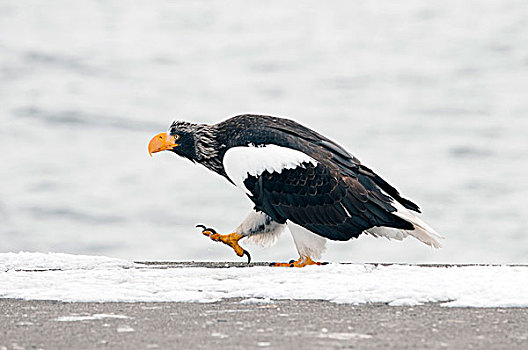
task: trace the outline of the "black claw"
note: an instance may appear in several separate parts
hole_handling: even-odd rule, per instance
[[[292,259],[292,260],[289,261],[289,264],[292,264],[296,261]]]
[[[247,256],[248,260],[247,264],[249,265],[251,261],[251,256],[249,252],[244,249],[243,252],[243,254]]]
[[[290,263],[289,267],[294,267],[294,264],[292,263]]]
[[[215,229],[206,227],[205,225],[200,224],[195,226],[198,228],[202,228],[203,229],[202,232],[206,231],[210,231],[211,233],[215,234],[217,233]]]

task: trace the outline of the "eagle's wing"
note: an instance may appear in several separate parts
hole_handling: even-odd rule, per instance
[[[261,147],[235,147],[226,152],[224,159],[224,166],[230,179],[239,187],[245,190],[254,203],[256,209],[264,212],[278,222],[283,223],[289,220],[322,236],[335,240],[347,240],[353,237],[358,237],[363,231],[376,226],[381,226],[412,230],[413,224],[392,213],[396,211],[391,197],[383,193],[373,179],[358,170],[349,169],[347,174],[343,174],[333,159],[333,152],[320,148],[305,153],[300,151],[275,145],[268,145]]]
[[[317,159],[330,161],[332,165],[338,167],[340,173],[345,176],[357,177],[360,175],[368,177],[388,195],[393,198],[406,208],[416,212],[420,212],[419,206],[407,199],[403,198],[397,190],[369,168],[361,164],[359,160],[348,152],[340,145],[311,129],[299,124],[292,120],[286,120],[282,119],[278,121],[274,119],[269,128],[281,134],[282,138],[303,140],[300,144],[304,151],[313,156]]]
[[[347,240],[353,237],[358,237],[363,231],[376,226],[382,226],[412,230],[412,224],[393,214],[397,209],[391,205],[391,198],[383,194],[371,180],[366,177],[361,180],[357,177],[345,176],[333,173],[328,167],[322,164],[303,163],[294,169],[285,169],[280,172],[271,172],[267,170],[258,176],[250,175],[244,181],[244,185],[250,193],[250,197],[255,204],[256,209],[263,211],[279,222],[289,220],[322,236],[335,240]]]

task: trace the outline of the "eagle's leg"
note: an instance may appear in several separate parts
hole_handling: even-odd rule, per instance
[[[244,255],[246,255],[248,259],[248,264],[250,263],[251,259],[249,252],[242,248],[238,243],[239,240],[245,237],[245,236],[236,232],[229,234],[222,235],[217,233],[214,229],[205,227],[204,225],[197,225],[196,227],[203,228],[202,233],[203,235],[208,236],[211,240],[221,242],[229,246],[234,250],[237,255],[241,257]]]
[[[248,265],[251,260],[250,254],[238,244],[239,240],[246,237],[250,240],[253,239],[253,243],[261,244],[272,243],[279,234],[283,231],[287,224],[276,222],[268,215],[260,211],[252,210],[242,223],[236,228],[234,233],[223,235],[218,234],[214,229],[208,228],[203,225],[196,225],[202,228],[202,233],[207,236],[212,240],[221,242],[230,246],[238,256],[246,255],[248,258]]]
[[[277,263],[271,264],[271,266],[288,267],[302,267],[310,265],[323,265],[328,264],[314,261],[313,259],[319,259],[324,251],[326,244],[326,239],[313,233],[305,228],[290,222],[288,225],[300,257],[297,261],[291,261],[288,263]]]
[[[289,263],[273,263],[269,266],[278,267],[302,267],[310,265],[324,265],[328,263],[323,263],[314,261],[308,256],[300,256],[298,260],[294,261],[295,260],[291,260]]]

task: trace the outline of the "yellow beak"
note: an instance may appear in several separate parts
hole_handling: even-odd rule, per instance
[[[166,133],[167,132],[162,132],[153,137],[149,142],[148,149],[150,156],[152,156],[152,153],[155,153],[166,150],[170,150],[179,145],[175,143],[175,137]]]

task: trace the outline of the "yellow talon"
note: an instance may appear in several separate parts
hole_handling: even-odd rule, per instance
[[[327,263],[315,262],[310,257],[306,256],[300,256],[298,260],[296,261],[291,261],[288,263],[274,263],[269,266],[278,267],[302,267],[310,265],[323,265]]]
[[[248,258],[248,264],[250,263],[251,259],[249,252],[242,248],[237,242],[244,237],[246,237],[240,234],[235,232],[230,234],[223,235],[216,233],[215,229],[205,227],[204,225],[198,225],[195,227],[199,227],[203,228],[202,233],[206,236],[208,236],[211,240],[221,242],[229,246],[234,250],[237,255],[241,257],[245,254]]]

